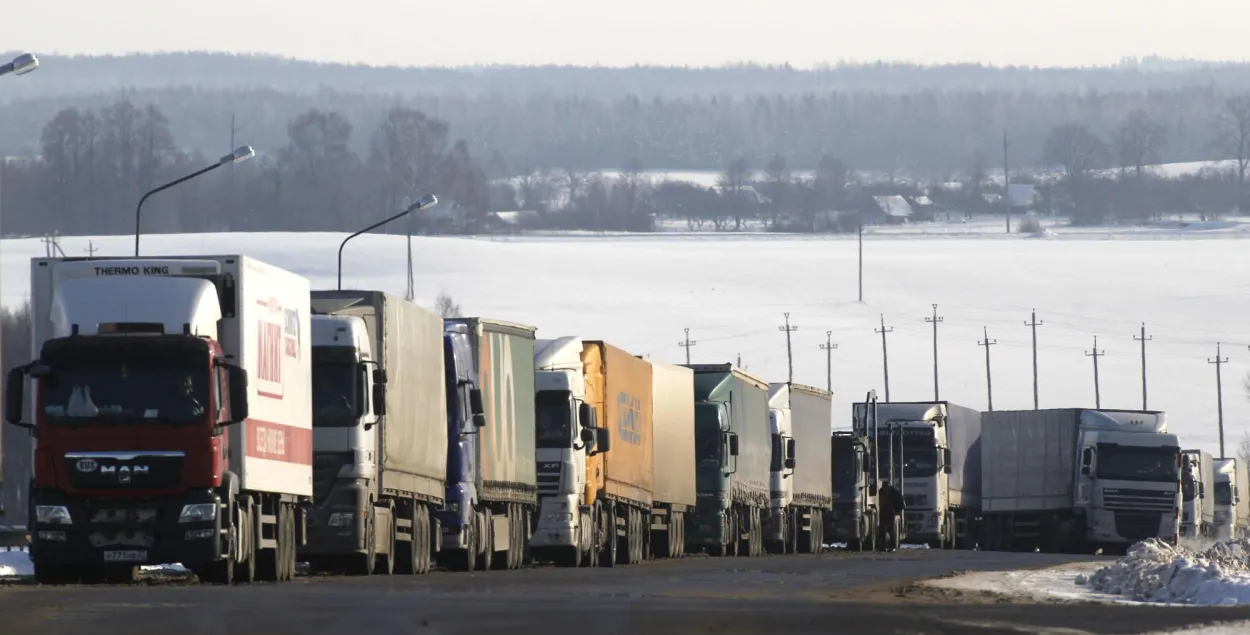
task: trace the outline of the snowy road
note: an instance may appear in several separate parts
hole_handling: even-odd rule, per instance
[[[669,632],[823,634],[1056,633],[1083,634],[1164,632],[1168,629],[1250,620],[1250,608],[1168,608],[1070,603],[1057,610],[1055,603],[1010,602],[981,593],[923,587],[917,581],[963,571],[999,571],[1041,567],[1065,567],[1090,558],[1042,554],[906,550],[888,554],[833,553],[821,556],[774,556],[758,558],[693,558],[612,569],[556,569],[547,567],[471,574],[435,573],[429,576],[352,578],[307,577],[290,584],[213,587],[184,582],[150,585],[89,587],[41,587],[25,582],[0,587],[0,633],[54,635],[62,633],[217,635],[341,633],[362,632],[393,633],[582,632],[593,622],[596,635]]]

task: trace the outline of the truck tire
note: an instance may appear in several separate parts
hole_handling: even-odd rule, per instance
[[[284,529],[283,542],[280,546],[281,551],[284,555],[284,561],[282,581],[292,581],[296,577],[297,555],[297,531],[296,522],[299,515],[294,504],[283,505],[283,520],[282,525]]]
[[[494,544],[493,519],[491,510],[487,508],[476,515],[476,520],[480,525],[481,529],[478,534],[481,553],[475,556],[477,569],[483,571],[491,570],[494,556]]]
[[[647,557],[647,549],[648,545],[645,518],[644,513],[641,509],[631,509],[634,519],[635,553],[635,559],[634,564],[641,564]]]
[[[420,572],[419,548],[420,540],[419,515],[421,507],[416,501],[406,501],[407,512],[404,519],[409,522],[409,540],[403,541],[397,540],[395,547],[395,573],[402,575],[414,575]]]
[[[258,518],[250,504],[250,498],[245,498],[237,503],[235,512],[236,524],[240,529],[236,534],[237,541],[243,544],[241,549],[243,560],[236,563],[233,580],[237,584],[251,584],[256,578],[257,549],[255,536],[259,533]]]
[[[455,571],[471,572],[475,570],[477,559],[478,532],[477,513],[470,514],[470,521],[465,529],[466,535],[465,541],[466,549],[449,551],[440,555],[441,564]]]
[[[613,567],[617,566],[617,560],[619,543],[616,528],[616,518],[614,506],[610,503],[602,506],[600,517],[600,525],[602,540],[599,556],[599,563],[601,567]]]
[[[396,551],[397,538],[396,540],[397,523],[392,512],[385,521],[387,525],[386,532],[386,553],[376,554],[373,563],[374,569],[374,573],[378,575],[392,575],[395,573]]]

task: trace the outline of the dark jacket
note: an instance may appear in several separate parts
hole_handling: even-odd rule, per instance
[[[878,493],[882,515],[887,516],[895,515],[901,513],[906,507],[904,498],[900,491],[891,485],[887,484],[881,487]]]

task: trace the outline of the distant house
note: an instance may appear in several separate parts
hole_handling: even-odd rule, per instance
[[[877,195],[870,198],[871,202],[869,206],[869,222],[876,224],[900,224],[908,222],[913,216],[914,211],[912,206],[902,195]]]

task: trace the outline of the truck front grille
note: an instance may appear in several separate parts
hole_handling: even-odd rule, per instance
[[[1134,541],[1154,537],[1160,537],[1159,534],[1163,515],[1159,513],[1143,512],[1124,512],[1118,511],[1114,513],[1116,532],[1123,538]]]
[[[1176,492],[1134,489],[1105,489],[1103,493],[1103,504],[1106,509],[1116,511],[1137,512],[1154,511],[1174,513],[1177,507]]]
[[[537,486],[539,497],[557,495],[559,488],[561,463],[557,461],[539,461],[536,466],[537,478]]]
[[[333,452],[315,452],[313,459],[313,486],[314,498],[318,503],[322,502],[331,491],[341,469],[345,465],[350,465],[354,459],[354,453],[350,451],[337,451]]]
[[[111,489],[158,490],[176,488],[181,481],[185,458],[181,452],[96,452],[82,453],[70,452],[63,459],[69,482],[75,489]]]

